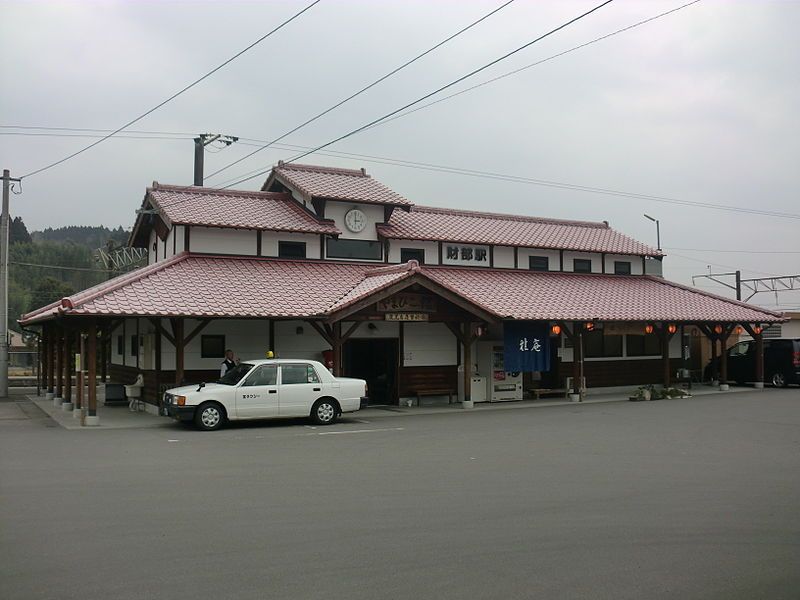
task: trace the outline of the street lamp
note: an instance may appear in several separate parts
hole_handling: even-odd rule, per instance
[[[642,215],[648,219],[654,222],[655,222],[657,231],[657,250],[661,251],[660,238],[660,225],[659,220],[656,219],[646,214]]]

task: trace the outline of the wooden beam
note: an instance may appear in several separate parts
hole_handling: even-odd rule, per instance
[[[161,323],[161,318],[156,318],[150,317],[152,318],[147,319],[153,324],[157,331],[161,333],[170,343],[171,345],[175,346],[175,338],[166,331],[163,327]]]
[[[342,344],[348,340],[355,332],[361,324],[361,321],[357,321],[352,324],[350,328],[343,334],[341,340],[340,340]]]
[[[55,384],[55,396],[58,398],[63,398],[63,391],[64,347],[64,332],[62,327],[57,326],[56,333],[56,340],[55,349],[56,353],[55,360],[55,373],[56,377]]]
[[[185,337],[184,344],[185,346],[189,344],[212,320],[211,318],[204,319],[196,326],[194,330]]]
[[[463,333],[460,327],[460,325],[452,322],[445,322],[445,324],[448,328],[454,335],[459,342],[463,344],[464,342],[464,338]]]
[[[176,385],[182,385],[185,375],[184,367],[185,361],[184,323],[184,318],[174,318],[170,320],[173,328],[175,341],[175,349],[176,353],[175,358],[175,381]]]
[[[162,401],[160,390],[162,373],[162,332],[160,327],[156,327],[155,340],[155,376],[156,398],[157,404],[161,409]]]
[[[305,321],[313,327],[318,334],[328,343],[333,347],[333,342],[331,338],[329,333],[316,321],[310,320]]]
[[[333,372],[334,376],[341,376],[342,372],[342,357],[341,322],[335,322],[332,327],[332,336],[333,344],[332,348],[333,354]]]
[[[64,341],[64,365],[65,377],[63,394],[64,402],[72,402],[72,366],[73,362],[72,357],[72,332],[68,330],[65,330]]]

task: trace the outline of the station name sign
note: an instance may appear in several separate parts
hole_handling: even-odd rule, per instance
[[[443,245],[442,252],[442,263],[450,265],[470,265],[489,266],[489,246],[485,245],[475,245],[453,244],[448,243]]]
[[[385,321],[417,322],[427,322],[430,316],[426,313],[385,313]]]

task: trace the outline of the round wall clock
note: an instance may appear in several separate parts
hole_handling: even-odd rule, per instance
[[[367,224],[366,215],[360,210],[355,208],[348,211],[345,215],[345,225],[350,232],[358,233],[364,230]]]

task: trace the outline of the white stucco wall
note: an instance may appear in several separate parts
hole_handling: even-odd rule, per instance
[[[457,340],[451,331],[442,323],[404,323],[404,334],[402,366],[445,366],[457,364]]]
[[[244,255],[255,255],[257,250],[257,232],[253,230],[244,230],[202,227],[192,226],[190,236],[190,251],[195,252],[218,253]]]
[[[158,261],[158,239],[156,234],[154,230],[151,230],[148,240],[147,250],[148,252],[148,264],[152,264]],[[154,250],[154,245],[155,243],[156,250]]]
[[[306,321],[275,321],[275,350],[279,358],[304,358],[322,361],[322,351],[331,347]],[[298,326],[302,328],[302,333],[297,333]]]
[[[341,239],[349,239],[378,240],[377,234],[376,224],[384,222],[384,209],[382,205],[362,204],[350,202],[328,201],[325,208],[325,217],[334,221],[336,225],[342,233]],[[345,224],[344,215],[353,208],[357,208],[365,214],[366,220],[366,226],[360,233],[354,233],[348,230]]]
[[[389,240],[389,263],[399,263],[401,259],[401,251],[403,248],[414,249],[420,249],[424,250],[425,264],[433,265],[438,264],[438,243],[431,241],[403,240]]]
[[[514,268],[514,254],[515,248],[508,246],[494,246],[493,253],[493,262],[494,268]]]
[[[613,274],[614,272],[614,262],[618,261],[631,262],[631,275],[639,275],[643,274],[643,262],[641,256],[625,255],[606,255],[605,259],[606,273]]]
[[[306,257],[310,259],[320,259],[320,236],[317,234],[310,234],[286,232],[262,231],[262,241],[261,256],[275,257],[278,256],[279,241],[294,242],[304,242],[306,245]]]
[[[555,250],[528,248],[518,248],[518,268],[524,270],[528,270],[530,263],[530,256],[544,256],[548,258],[548,267],[550,271],[559,271],[561,267],[559,251]]]

